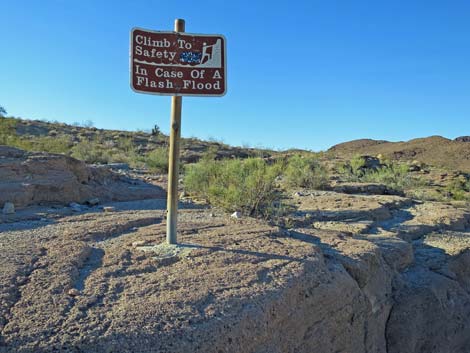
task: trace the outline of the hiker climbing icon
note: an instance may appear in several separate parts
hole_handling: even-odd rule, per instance
[[[216,43],[212,45],[207,45],[206,41],[203,44],[201,57],[200,64],[196,65],[197,67],[212,68],[222,68],[222,55],[221,40],[217,39]]]

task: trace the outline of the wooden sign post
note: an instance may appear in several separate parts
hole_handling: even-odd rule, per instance
[[[134,28],[131,33],[130,76],[131,88],[136,92],[141,93],[172,96],[171,113],[167,206],[167,244],[177,244],[177,219],[178,197],[179,159],[180,148],[182,96],[223,96],[226,92],[226,59],[225,38],[220,35],[185,34],[185,21],[181,19],[175,19],[174,32],[151,31],[138,28]]]
[[[180,147],[181,125],[182,100],[182,96],[172,96],[171,114],[170,137],[169,159],[168,180],[167,205],[167,244],[177,244],[177,224],[178,194],[179,163]],[[181,19],[175,19],[174,29],[177,33],[185,31],[185,21]]]

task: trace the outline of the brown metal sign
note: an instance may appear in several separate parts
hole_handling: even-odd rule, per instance
[[[135,92],[161,95],[184,96],[223,96],[226,92],[226,61],[225,38],[220,35],[206,35],[171,32],[151,31],[138,28],[134,28],[131,33],[131,53],[130,57],[131,87]]]

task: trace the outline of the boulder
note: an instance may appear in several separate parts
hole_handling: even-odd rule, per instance
[[[382,165],[379,158],[371,156],[364,156],[362,157],[364,160],[364,168],[369,169],[377,169],[381,167]]]

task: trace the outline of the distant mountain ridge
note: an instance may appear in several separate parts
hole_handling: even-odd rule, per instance
[[[327,151],[342,157],[348,158],[358,154],[363,155],[371,155],[375,156],[380,154],[388,158],[395,160],[416,160],[427,164],[441,167],[453,170],[459,170],[470,173],[470,136],[462,136],[453,140],[440,136],[431,136],[429,137],[413,139],[409,141],[392,142],[382,140],[364,139],[360,139],[342,143],[333,146]]]

